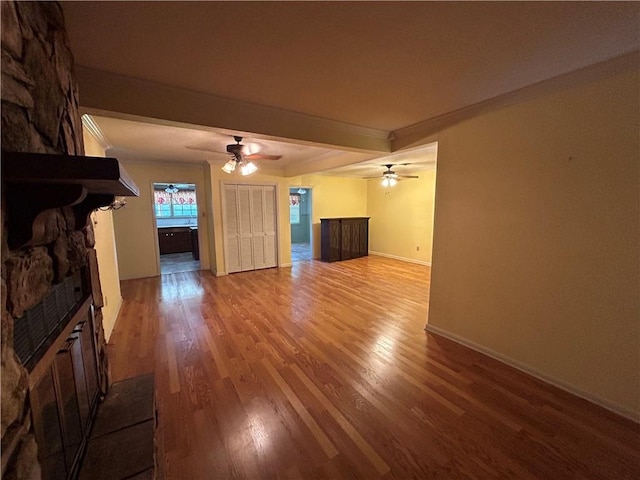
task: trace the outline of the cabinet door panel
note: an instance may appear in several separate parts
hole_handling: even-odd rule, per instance
[[[42,478],[47,479],[53,479],[66,478],[67,472],[63,449],[61,425],[58,406],[54,384],[53,370],[49,369],[39,382],[31,393],[33,422],[38,448],[38,457],[42,470]]]
[[[368,255],[368,218],[332,218],[330,219],[321,219],[321,242],[322,260],[331,262],[338,260],[346,260]]]
[[[70,468],[73,463],[82,439],[82,433],[78,397],[76,392],[73,365],[70,350],[71,344],[64,349],[59,351],[56,356],[55,362],[56,384],[57,396],[60,408],[64,450],[67,467]]]

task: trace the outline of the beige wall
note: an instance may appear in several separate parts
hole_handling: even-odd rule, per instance
[[[103,326],[107,342],[115,325],[122,302],[119,277],[112,211],[103,211],[97,210],[90,216],[94,224],[95,241],[100,279],[104,303],[102,311],[103,317]],[[85,150],[85,154],[89,156],[104,157],[104,150],[91,134],[84,130],[83,135]]]
[[[400,181],[394,187],[388,188],[382,187],[380,179],[372,179],[367,181],[367,215],[371,217],[370,222],[369,249],[371,253],[413,262],[427,264],[431,263],[432,248],[435,183],[436,174],[434,169],[415,173],[420,178]]]
[[[153,211],[152,184],[158,182],[195,183],[199,212],[198,227],[201,269],[210,269],[208,224],[210,213],[206,200],[205,178],[203,166],[197,165],[179,165],[156,163],[123,162],[128,173],[140,189],[140,196],[128,198],[127,207],[114,212],[115,235],[118,255],[118,264],[121,280],[159,275],[157,231]]]
[[[624,414],[640,418],[639,227],[640,78],[637,72],[619,73],[480,116],[443,131],[436,137],[439,142],[432,279],[429,326],[508,360]]]

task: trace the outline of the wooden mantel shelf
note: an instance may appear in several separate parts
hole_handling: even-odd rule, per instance
[[[89,214],[97,208],[110,205],[117,196],[139,196],[139,189],[117,159],[97,157],[1,151],[2,181],[7,203],[7,221],[9,225],[9,247],[14,248],[31,244],[39,244],[37,239],[39,228],[33,223],[44,210],[69,206],[73,208],[76,218],[76,229],[81,230],[87,223]]]
[[[89,193],[110,194],[116,196],[139,196],[139,189],[116,158],[111,158],[34,153],[14,152],[8,152],[2,151],[2,180],[15,183],[68,185],[73,184],[84,186]]]

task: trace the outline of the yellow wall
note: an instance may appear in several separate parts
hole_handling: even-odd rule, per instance
[[[114,212],[115,235],[118,254],[118,263],[121,280],[159,275],[157,231],[153,211],[152,184],[156,182],[191,183],[195,184],[199,212],[198,227],[201,269],[210,269],[209,252],[208,218],[211,210],[207,207],[204,168],[200,165],[179,165],[155,163],[122,162],[130,176],[140,189],[140,196],[128,198],[126,207]]]
[[[372,179],[367,181],[367,215],[371,217],[370,222],[369,249],[372,254],[379,254],[403,260],[427,264],[431,263],[435,185],[435,167],[434,169],[415,173],[420,178],[400,181],[393,187],[388,188],[382,187],[380,179]]]
[[[312,238],[313,258],[317,259],[321,258],[320,227],[320,218],[335,217],[358,217],[367,216],[367,180],[355,178],[315,175],[307,175],[289,179],[291,188],[302,185],[312,188]]]
[[[433,259],[429,327],[496,355],[629,416],[640,418],[640,372],[639,226],[640,78],[638,71],[618,73],[476,117],[438,133],[438,160]]]
[[[119,277],[112,211],[103,211],[97,210],[91,216],[94,223],[95,242],[104,306],[102,310],[103,318],[103,325],[105,336],[108,341],[116,321],[122,302]],[[89,156],[104,157],[104,150],[91,134],[83,130],[85,154]]]

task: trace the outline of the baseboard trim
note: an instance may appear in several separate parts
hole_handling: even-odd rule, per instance
[[[491,349],[437,327],[427,324],[425,328],[426,331],[446,338],[457,343],[488,356],[536,378],[597,405],[637,423],[640,423],[640,412],[636,412],[593,394],[566,382],[551,377],[530,366],[517,361]]]
[[[411,263],[427,266],[431,267],[431,262],[412,259],[398,256],[374,251],[368,251],[369,255],[381,256],[384,257],[406,262]]]
[[[282,263],[277,267],[281,268],[292,267],[292,263]]]

